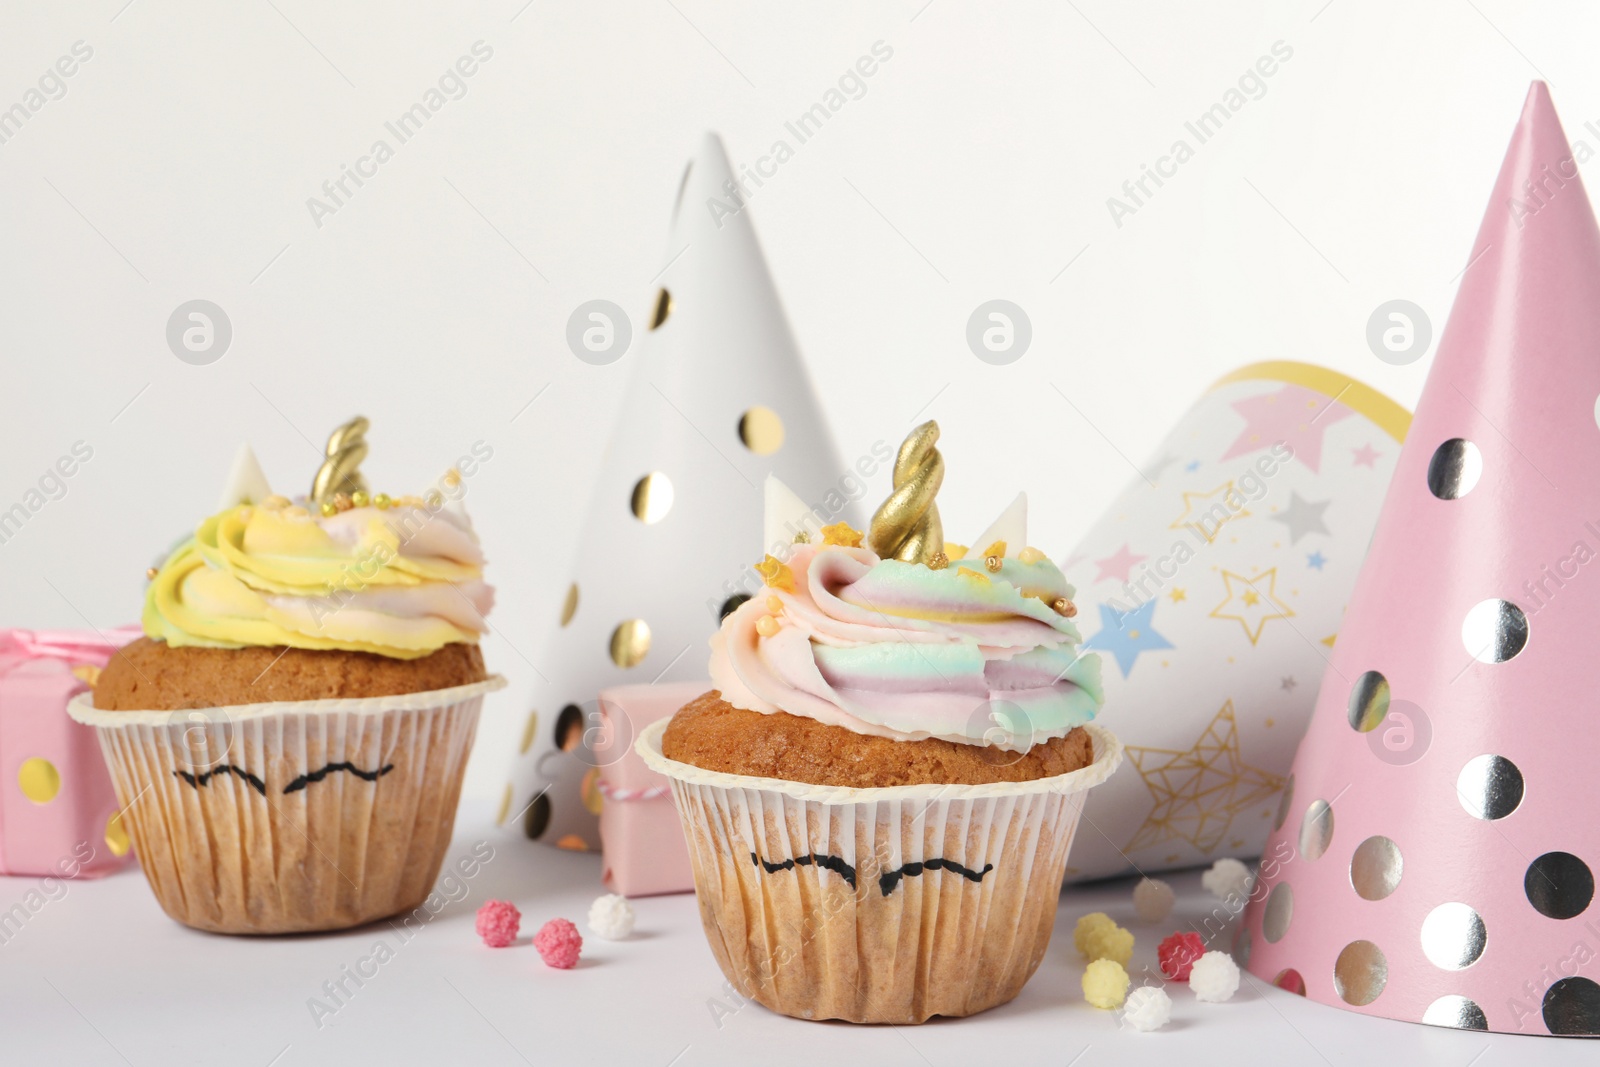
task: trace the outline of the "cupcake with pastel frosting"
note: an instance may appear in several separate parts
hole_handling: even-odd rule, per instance
[[[74,702],[69,712],[97,728],[138,857],[161,906],[176,920],[204,929],[230,933],[280,933],[348,927],[415,908],[428,896],[448,845],[463,775],[484,694],[505,684],[486,672],[478,643],[494,600],[477,536],[458,503],[462,476],[454,470],[425,496],[370,495],[349,457],[365,455],[364,419],[338,430],[311,494],[292,500],[271,492],[248,450],[242,452],[220,510],[202,521],[150,576],[142,619],[145,633],[106,668],[95,691]]]
[[[671,778],[690,848],[704,923],[715,957],[739,992],[787,1015],[869,1022],[921,1022],[935,1015],[969,1015],[1013,998],[1037,966],[1049,939],[1066,858],[1086,789],[1107,777],[1121,758],[1116,740],[1091,722],[1102,701],[1099,660],[1082,650],[1071,586],[1043,552],[1027,546],[1023,498],[969,546],[944,542],[933,498],[943,474],[936,427],[927,423],[903,445],[895,469],[896,492],[878,513],[869,538],[839,522],[808,531],[757,565],[764,586],[725,618],[711,645],[711,690],[639,737],[645,761]],[[804,529],[811,512],[780,484],[768,482],[769,545],[783,540],[771,517],[790,512],[789,528]]]

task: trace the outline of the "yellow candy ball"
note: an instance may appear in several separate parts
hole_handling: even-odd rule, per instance
[[[1130,978],[1121,964],[1109,959],[1098,959],[1088,965],[1082,979],[1082,987],[1086,1001],[1095,1007],[1108,1010],[1115,1010],[1123,1005],[1130,983]]]
[[[1074,933],[1074,944],[1078,951],[1087,959],[1093,960],[1096,956],[1089,951],[1089,940],[1096,931],[1114,928],[1116,924],[1104,912],[1093,912],[1082,916],[1077,922]]]
[[[1113,924],[1108,927],[1096,928],[1086,940],[1086,958],[1111,960],[1125,967],[1130,960],[1134,944],[1134,935],[1129,931]]]

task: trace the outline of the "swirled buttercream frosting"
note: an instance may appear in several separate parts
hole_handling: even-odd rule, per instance
[[[277,498],[278,504],[232,506],[204,520],[161,566],[148,586],[142,621],[147,636],[175,645],[208,647],[287,646],[304,649],[365,651],[406,660],[427,655],[452,642],[475,642],[486,629],[484,617],[493,606],[493,588],[482,581],[483,554],[467,520],[450,509],[424,503],[353,507],[324,516]]]
[[[865,734],[910,741],[932,738],[1017,751],[1068,732],[1093,718],[1103,700],[1098,656],[1078,650],[1082,640],[1073,622],[1053,605],[1074,595],[1060,570],[1039,552],[952,560],[940,567],[880,558],[868,549],[845,544],[797,545],[786,565],[770,558],[760,570],[769,586],[730,614],[711,642],[710,674],[714,685],[732,706],[762,713],[788,712]]]

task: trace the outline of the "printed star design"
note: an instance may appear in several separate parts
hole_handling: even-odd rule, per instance
[[[1200,465],[1200,460],[1196,459],[1185,465],[1185,471],[1192,472],[1198,469]]]
[[[1158,480],[1167,467],[1177,462],[1178,457],[1168,452],[1160,459],[1153,461],[1141,472],[1147,480],[1154,482]]]
[[[1303,536],[1313,533],[1330,534],[1322,515],[1331,503],[1331,499],[1318,502],[1305,500],[1292,490],[1290,504],[1280,512],[1268,517],[1273,521],[1282,522],[1288,527],[1291,543],[1296,543]]]
[[[1223,706],[1188,750],[1127,746],[1127,756],[1148,789],[1154,803],[1150,814],[1123,850],[1127,852],[1154,847],[1176,839],[1186,841],[1202,855],[1212,853],[1229,834],[1234,817],[1277,794],[1284,787],[1284,779],[1242,762],[1238,730],[1231,699]]]
[[[1371,447],[1370,443],[1353,450],[1354,466],[1363,466],[1375,469],[1375,462],[1382,455]]]
[[[1131,553],[1129,545],[1125,542],[1117,551],[1110,556],[1094,561],[1098,571],[1095,583],[1111,578],[1125,582],[1129,580],[1132,566],[1148,557]]]
[[[1175,587],[1168,593],[1173,603],[1178,603],[1186,600],[1186,590],[1181,587]]]
[[[1265,624],[1272,619],[1287,619],[1296,613],[1275,596],[1276,570],[1274,566],[1247,578],[1226,570],[1221,571],[1228,595],[1210,614],[1212,618],[1237,620],[1241,625],[1253,646],[1258,642]]]
[[[1223,525],[1251,514],[1243,505],[1244,497],[1235,490],[1234,481],[1230,480],[1207,493],[1183,491],[1184,511],[1169,525],[1169,529],[1179,530],[1192,526],[1209,543],[1214,542]],[[1237,511],[1231,503],[1234,499],[1238,502]],[[1221,508],[1221,517],[1213,510]]]
[[[1220,459],[1225,460],[1280,443],[1288,445],[1298,459],[1314,472],[1319,472],[1324,435],[1329,426],[1351,415],[1350,409],[1311,389],[1290,383],[1276,392],[1248,398],[1234,403],[1232,408],[1246,419],[1246,428]]]
[[[1307,567],[1321,571],[1327,561],[1320,551],[1316,551],[1307,555]]]
[[[1139,654],[1146,651],[1175,648],[1172,644],[1152,628],[1152,617],[1157,602],[1153,599],[1128,612],[1122,613],[1110,604],[1098,604],[1102,625],[1098,633],[1081,645],[1082,649],[1108,652],[1114,657],[1124,677],[1129,676]]]
[[[1293,676],[1288,676],[1281,679],[1280,688],[1285,691],[1292,691],[1298,684],[1296,680]]]

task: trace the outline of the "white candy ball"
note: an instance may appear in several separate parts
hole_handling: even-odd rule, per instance
[[[1151,986],[1143,986],[1133,990],[1128,994],[1123,1011],[1123,1019],[1138,1032],[1147,1032],[1156,1030],[1167,1024],[1171,1017],[1171,999],[1162,988]]]
[[[1241,903],[1248,897],[1253,876],[1249,868],[1237,859],[1224,858],[1216,861],[1208,871],[1202,874],[1201,881],[1204,888],[1213,895],[1224,900],[1235,900]]]
[[[614,894],[598,897],[590,906],[587,923],[592,932],[603,939],[620,940],[627,938],[633,931],[635,924],[635,912],[625,896]]]
[[[1219,1003],[1229,1000],[1237,990],[1240,982],[1240,971],[1233,959],[1225,952],[1214,950],[1206,952],[1194,963],[1190,977],[1190,986],[1197,999],[1204,1002]]]
[[[1164,881],[1145,878],[1134,886],[1133,895],[1133,904],[1137,917],[1143,922],[1153,924],[1163,922],[1172,911],[1176,897],[1171,886]]]

